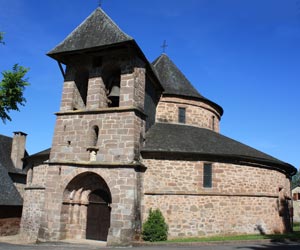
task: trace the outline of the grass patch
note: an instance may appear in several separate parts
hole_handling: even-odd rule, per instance
[[[204,242],[225,241],[230,241],[257,240],[268,239],[274,241],[280,241],[289,240],[293,241],[300,240],[300,231],[296,232],[285,234],[262,235],[242,235],[222,236],[203,237],[199,238],[195,237],[193,238],[181,238],[168,240],[160,243],[185,243],[200,242]]]
[[[300,241],[300,223],[295,223],[294,222],[293,227],[294,232],[285,234],[280,234],[264,235],[260,234],[252,235],[237,235],[221,236],[201,237],[181,238],[171,239],[166,241],[162,241],[158,243],[186,243],[201,242],[205,242],[226,241],[236,241],[259,240],[268,239],[272,241],[283,241],[287,240],[294,241]]]
[[[296,231],[300,231],[300,223],[299,222],[295,222],[293,226],[293,230]]]
[[[251,240],[264,239],[265,235],[234,235],[230,236],[219,236],[203,237],[199,238],[195,237],[191,238],[184,238],[172,239],[165,242],[171,243],[190,242],[202,242],[221,241],[231,241],[238,240],[236,241],[243,240]]]

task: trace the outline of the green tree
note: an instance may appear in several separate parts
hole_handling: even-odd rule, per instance
[[[11,121],[11,117],[7,114],[12,110],[20,111],[18,105],[24,106],[26,101],[23,94],[25,87],[29,85],[26,78],[24,79],[25,74],[27,73],[29,69],[15,64],[12,70],[3,71],[2,74],[3,78],[0,83],[0,117],[5,124],[6,120]]]
[[[5,44],[4,41],[4,33],[2,32],[0,32],[0,44]]]
[[[23,95],[25,87],[29,85],[27,78],[24,78],[29,69],[19,65],[15,64],[12,70],[6,70],[1,73],[3,77],[0,83],[0,117],[3,123],[6,123],[7,120],[11,122],[11,117],[7,114],[12,110],[19,111],[18,105],[24,106],[26,101]],[[0,31],[0,44],[4,44],[4,33]]]
[[[300,171],[298,170],[296,174],[292,177],[292,189],[298,186],[299,184],[300,186]]]
[[[148,218],[144,224],[143,225],[142,236],[143,240],[152,242],[157,241],[163,241],[167,240],[168,230],[168,226],[165,221],[164,217],[159,209],[154,210],[150,209]]]

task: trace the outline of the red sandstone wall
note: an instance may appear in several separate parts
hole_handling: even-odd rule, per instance
[[[220,116],[215,109],[208,105],[202,102],[173,97],[162,97],[157,107],[156,120],[158,122],[178,123],[178,107],[186,108],[186,124],[195,126],[210,129],[219,132],[220,129],[219,124],[220,120]],[[212,124],[214,120],[214,125]]]
[[[20,222],[21,218],[0,218],[0,236],[5,236],[18,234],[19,232],[20,226]]]
[[[213,163],[213,181],[212,188],[203,188],[203,162],[197,162],[173,161],[151,160],[145,159],[144,163],[148,168],[144,176],[143,219],[146,219],[149,208],[160,208],[164,215],[169,226],[169,237],[183,237],[222,234],[252,234],[259,233],[258,228],[262,229],[265,233],[284,232],[284,216],[280,216],[279,191],[279,186],[283,186],[287,193],[290,189],[289,182],[285,175],[277,171],[254,167],[229,164],[217,163]]]

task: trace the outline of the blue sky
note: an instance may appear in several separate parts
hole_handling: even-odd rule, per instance
[[[300,117],[300,0],[151,0],[103,0],[102,6],[104,10],[119,26],[122,30],[134,38],[151,62],[162,53],[162,41],[167,40],[168,47],[166,52],[198,90],[201,94],[222,106],[225,111],[221,121],[221,133],[289,163],[300,168],[300,135],[299,131]],[[31,85],[26,89],[25,96],[28,104],[19,111],[10,113],[13,121],[0,125],[0,133],[9,136],[15,131],[22,131],[28,134],[27,141],[27,148],[30,154],[35,153],[51,146],[55,120],[55,114],[59,109],[63,79],[56,62],[45,54],[60,42],[98,6],[98,0],[0,0],[0,30],[5,32],[5,46],[0,45],[0,71],[11,69],[15,62],[30,68],[28,75]]]

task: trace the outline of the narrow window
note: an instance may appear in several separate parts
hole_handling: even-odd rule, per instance
[[[120,97],[120,76],[121,74],[118,70],[118,72],[113,74],[108,80],[106,86],[108,90],[108,106],[111,107],[119,107]]]
[[[74,108],[72,109],[76,110],[79,110],[84,108],[86,104],[87,100],[88,83],[89,79],[89,72],[86,70],[78,70],[75,75],[75,84],[76,86],[74,100],[73,99],[74,105],[73,103]]]
[[[179,123],[186,123],[186,108],[179,107],[178,120]]]
[[[99,127],[97,126],[93,126],[92,131],[91,146],[95,146],[93,147],[97,146],[98,139],[99,133]]]
[[[215,116],[212,116],[212,130],[215,131]]]
[[[203,187],[206,188],[211,188],[212,186],[212,164],[208,163],[204,163],[203,176]]]

